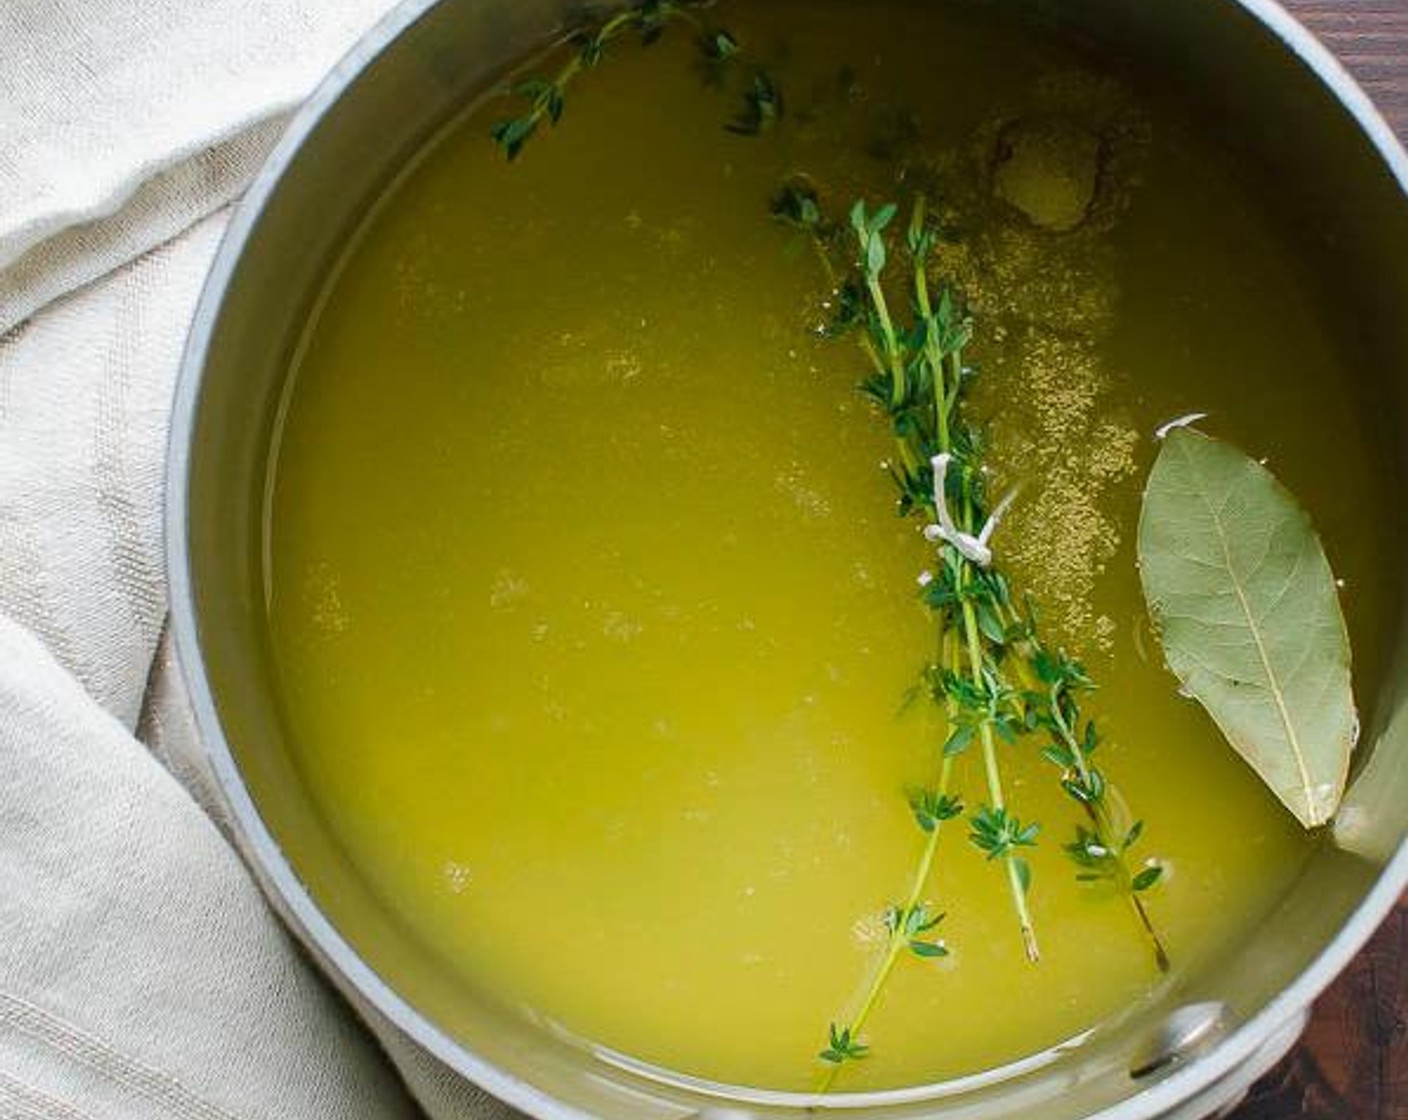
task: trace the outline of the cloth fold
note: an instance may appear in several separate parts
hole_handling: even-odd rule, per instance
[[[0,287],[0,333],[42,305],[128,262],[231,200],[256,169],[291,111],[356,39],[391,7],[391,0],[11,0],[0,7],[0,270],[20,266]]]
[[[163,468],[171,395],[187,325],[232,203],[276,141],[290,111],[392,0],[11,0],[0,7],[0,1116],[31,1120],[322,1120],[408,1120],[422,1110],[435,1120],[497,1120],[514,1116],[363,1007],[350,1010],[282,928],[229,841],[168,642],[160,515]]]
[[[102,710],[33,635],[0,617],[0,837],[0,1094],[41,1115],[229,1120],[284,1117],[413,1117],[413,1105],[373,1044],[296,952],[227,843],[188,795],[115,718]]]

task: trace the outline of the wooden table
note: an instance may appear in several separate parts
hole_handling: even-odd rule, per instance
[[[1282,0],[1283,4],[1330,47],[1346,65],[1377,103],[1400,136],[1408,140],[1408,0]]]
[[[1256,1087],[1248,1101],[1233,1114],[1236,1120],[1408,1120],[1408,901],[1406,897],[1369,945],[1317,1004],[1307,1035],[1290,1057]],[[1400,136],[1408,141],[1408,0],[1282,0],[1285,6],[1321,37],[1357,77]]]
[[[1280,1066],[1256,1086],[1246,1102],[1233,1113],[1233,1120],[1403,1120],[1408,1117],[1408,944],[1408,898],[1401,903],[1368,946],[1318,1002],[1305,1038]]]

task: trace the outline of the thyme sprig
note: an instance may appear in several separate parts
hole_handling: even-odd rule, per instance
[[[943,754],[935,787],[910,791],[910,806],[916,822],[926,839],[904,901],[885,910],[886,946],[870,979],[856,1014],[848,1024],[829,1024],[829,1045],[818,1055],[827,1066],[818,1085],[818,1092],[829,1092],[843,1063],[866,1057],[869,1047],[860,1044],[860,1037],[880,995],[904,953],[927,960],[948,956],[947,944],[931,935],[946,915],[935,911],[922,898],[932,875],[943,824],[963,815],[963,802],[951,793],[955,762],[952,754]],[[940,657],[951,662],[957,659],[956,634],[940,634]],[[950,700],[947,711],[951,718],[956,715],[956,709]],[[836,1046],[838,1037],[850,1046]]]
[[[657,42],[670,22],[683,22],[694,28],[709,84],[722,86],[725,66],[739,54],[739,43],[726,29],[706,26],[697,13],[713,0],[644,0],[627,6],[588,11],[577,30],[567,40],[576,50],[554,75],[531,74],[518,78],[507,87],[506,93],[527,103],[521,114],[500,119],[491,126],[490,135],[507,159],[514,160],[543,122],[556,126],[565,110],[567,89],[578,75],[597,66],[606,55],[610,43],[633,33],[645,47]],[[757,135],[775,123],[782,114],[782,93],[766,70],[755,68],[743,96],[743,106],[725,128],[740,135]]]
[[[859,387],[889,422],[897,452],[887,468],[898,492],[898,513],[922,521],[925,538],[937,545],[937,569],[920,575],[920,594],[936,625],[938,656],[922,670],[916,693],[943,707],[947,726],[936,787],[910,792],[910,806],[926,839],[906,903],[888,910],[890,939],[851,1022],[831,1025],[820,1091],[829,1091],[842,1064],[867,1056],[862,1030],[907,943],[906,917],[918,908],[934,868],[940,825],[963,811],[950,791],[955,760],[978,744],[988,797],[968,817],[970,845],[1004,869],[1026,956],[1034,963],[1040,955],[1027,901],[1033,875],[1022,851],[1036,845],[1041,825],[1020,820],[1005,800],[998,748],[1038,732],[1050,737],[1043,756],[1059,768],[1062,791],[1081,807],[1085,820],[1064,850],[1076,864],[1078,880],[1110,883],[1126,894],[1163,972],[1170,959],[1140,897],[1159,880],[1163,867],[1153,861],[1135,872],[1129,854],[1143,834],[1143,822],[1130,822],[1104,774],[1089,759],[1101,738],[1094,721],[1083,717],[1078,697],[1095,687],[1080,663],[1042,643],[1031,603],[1018,604],[991,551],[990,539],[1011,497],[989,506],[981,431],[962,409],[973,374],[963,359],[974,325],[951,288],[931,292],[928,266],[937,241],[922,197],[916,201],[902,246],[909,256],[909,316],[896,316],[885,287],[895,242],[886,234],[898,211],[893,202],[870,210],[862,199],[850,210],[851,254],[836,288],[827,336],[856,336],[871,368]],[[815,192],[805,180],[793,180],[774,201],[773,213],[811,236],[834,283],[847,238],[843,228],[826,221]]]
[[[890,420],[897,456],[887,467],[897,487],[901,515],[919,515],[929,528],[947,521],[953,536],[939,547],[939,571],[921,576],[921,593],[936,623],[936,658],[922,670],[919,690],[944,709],[949,732],[942,746],[936,786],[910,793],[911,809],[926,840],[905,902],[887,914],[929,913],[922,900],[933,871],[942,824],[964,811],[951,792],[955,762],[975,741],[981,744],[988,799],[970,816],[970,843],[1004,868],[1026,955],[1035,962],[1040,955],[1026,900],[1032,872],[1019,850],[1034,845],[1040,826],[1022,823],[1007,809],[996,743],[1013,741],[1027,718],[1015,692],[1004,682],[994,649],[1001,650],[996,610],[1008,600],[1005,579],[965,558],[960,541],[977,539],[987,518],[985,485],[977,466],[981,440],[958,410],[971,373],[962,360],[972,326],[949,289],[931,299],[926,262],[935,242],[921,202],[916,205],[906,241],[913,263],[911,325],[898,326],[882,283],[891,252],[885,233],[898,212],[893,203],[871,211],[859,200],[849,213],[855,253],[837,293],[829,335],[856,335],[872,369],[860,388]],[[811,233],[829,272],[844,233],[824,219],[814,191],[802,180],[788,185],[774,202],[774,214]],[[913,948],[906,921],[887,922],[890,937],[854,1017],[846,1024],[831,1024],[829,1035],[857,1043],[878,998],[906,947],[920,957],[938,955]],[[844,1063],[863,1058],[869,1051],[830,1045],[819,1055],[828,1065],[817,1088],[828,1092]],[[942,456],[958,468],[937,474],[934,463]]]
[[[643,2],[615,10],[607,14],[589,13],[568,41],[576,48],[571,58],[553,75],[532,74],[519,78],[508,87],[507,94],[527,101],[527,106],[520,115],[495,121],[490,130],[491,137],[509,160],[515,159],[544,120],[554,125],[562,118],[568,86],[582,72],[598,65],[613,40],[634,31],[643,45],[650,45],[659,39],[668,23],[679,20],[700,27],[695,10],[704,5],[702,0],[643,0]],[[736,42],[725,32],[717,32],[711,48],[723,58],[736,50]]]
[[[1012,744],[1029,721],[1021,694],[1008,683],[1002,667],[1007,637],[1000,615],[1011,603],[1005,579],[980,561],[991,526],[979,434],[959,409],[973,375],[963,358],[973,327],[950,288],[931,295],[927,263],[936,241],[922,199],[915,205],[905,242],[911,261],[909,325],[898,323],[883,285],[891,249],[885,233],[898,211],[893,202],[869,211],[862,199],[849,212],[856,252],[847,296],[840,301],[852,320],[833,323],[833,331],[859,332],[873,371],[861,387],[889,419],[898,458],[889,467],[899,492],[902,512],[923,520],[926,538],[938,542],[938,570],[921,581],[921,593],[940,633],[958,633],[958,654],[925,667],[952,716],[942,755],[950,759],[979,744],[988,799],[970,816],[969,842],[1004,869],[1026,956],[1033,962],[1041,956],[1026,900],[1032,873],[1020,850],[1035,845],[1040,825],[1021,822],[1008,808],[997,745]]]
[[[1064,847],[1077,869],[1077,881],[1110,884],[1126,896],[1151,945],[1159,971],[1167,972],[1171,966],[1167,950],[1152,922],[1141,896],[1158,883],[1164,873],[1162,864],[1151,860],[1135,871],[1129,854],[1143,835],[1143,820],[1131,820],[1102,771],[1091,762],[1091,756],[1102,741],[1094,719],[1083,720],[1077,697],[1095,687],[1080,663],[1041,645],[1033,628],[1021,639],[1025,668],[1045,690],[1033,701],[1037,726],[1051,735],[1052,741],[1043,749],[1043,756],[1059,769],[1062,790],[1081,807],[1088,823],[1077,826],[1075,839]]]

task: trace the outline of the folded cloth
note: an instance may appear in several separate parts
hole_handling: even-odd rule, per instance
[[[31,633],[0,617],[0,875],[0,1116],[225,1120],[284,1117],[412,1117],[415,1109],[375,1046],[293,949],[229,845],[183,789],[151,758],[123,724],[101,708]]]
[[[108,272],[178,233],[236,196],[262,161],[288,114],[357,37],[391,6],[392,0],[7,0],[0,8],[0,270],[0,331],[4,331],[50,300]]]
[[[308,962],[269,910],[222,828],[188,707],[162,636],[167,601],[159,534],[161,482],[171,393],[186,327],[229,208],[272,145],[292,107],[392,0],[9,0],[0,7],[0,1116],[39,1120],[233,1120],[414,1117],[418,1105],[435,1120],[513,1116],[363,1007],[355,1015]]]

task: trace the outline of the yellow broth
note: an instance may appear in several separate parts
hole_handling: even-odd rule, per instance
[[[894,510],[885,425],[853,388],[866,369],[854,343],[817,337],[828,287],[815,256],[767,215],[778,182],[804,170],[839,217],[859,193],[875,201],[923,187],[955,229],[939,260],[975,304],[980,385],[972,405],[991,419],[993,464],[1025,487],[996,553],[1043,608],[1053,638],[1084,658],[1101,687],[1089,706],[1109,738],[1100,758],[1168,872],[1147,903],[1182,975],[1253,935],[1312,847],[1191,702],[1179,698],[1145,626],[1131,541],[1157,423],[1193,409],[1211,413],[1210,429],[1265,457],[1312,512],[1340,575],[1363,682],[1378,668],[1384,543],[1359,518],[1379,492],[1373,455],[1333,343],[1315,275],[1259,201],[1255,177],[1158,93],[1140,90],[1060,42],[954,9],[814,2],[715,10],[766,61],[788,98],[782,126],[754,139],[726,132],[739,89],[704,89],[684,27],[647,51],[627,42],[571,88],[563,121],[507,165],[486,135],[505,104],[486,103],[445,134],[384,198],[337,269],[299,355],[271,469],[267,576],[269,633],[288,730],[302,775],[342,845],[385,903],[472,985],[600,1044],[666,1068],[725,1082],[801,1090],[815,1083],[828,1023],[849,1021],[884,943],[882,910],[903,896],[922,843],[903,791],[932,779],[944,727],[929,709],[901,704],[934,643],[915,589],[930,548]],[[1068,1039],[1154,994],[1162,981],[1122,899],[1079,885],[1061,848],[1079,819],[1034,738],[1001,752],[1014,811],[1043,825],[1030,898],[1043,960],[1025,963],[1001,873],[950,826],[926,898],[944,912],[948,959],[903,959],[864,1033],[873,1054],[842,1072],[841,1090],[911,1085],[986,1070]],[[1100,139],[1097,192],[1076,230],[1044,231],[995,191],[995,153],[1014,123],[1054,119]],[[959,766],[970,805],[983,800],[977,755]]]

